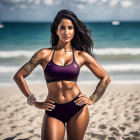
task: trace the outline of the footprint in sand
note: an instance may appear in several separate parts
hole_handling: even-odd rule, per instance
[[[110,127],[109,131],[115,131],[119,132],[119,130],[118,129],[114,127]]]
[[[91,140],[93,139],[94,140],[105,140],[107,136],[105,135],[98,134],[92,133],[91,134]]]
[[[99,129],[106,129],[108,127],[105,125],[99,125]]]
[[[112,137],[108,137],[108,140],[116,140],[116,138]]]
[[[138,115],[134,115],[134,119],[133,120],[134,122],[138,122],[140,119]]]
[[[107,112],[102,112],[103,115],[107,114]]]
[[[120,130],[125,131],[126,128],[124,127],[118,127]]]

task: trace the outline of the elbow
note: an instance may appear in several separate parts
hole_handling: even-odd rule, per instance
[[[109,75],[107,75],[107,77],[108,85],[111,81],[111,79]]]
[[[16,83],[20,78],[21,77],[17,74],[16,73],[13,77],[13,79]]]
[[[18,76],[17,75],[16,73],[13,77],[13,80],[16,81]]]
[[[108,85],[111,81],[111,79],[109,75],[108,74],[103,77],[103,81]]]

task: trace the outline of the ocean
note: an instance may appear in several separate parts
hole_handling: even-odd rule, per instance
[[[136,83],[140,84],[140,22],[122,22],[118,25],[114,25],[110,22],[89,22],[91,23],[86,23],[87,27],[91,30],[93,42],[94,42],[94,51],[96,60],[107,72],[110,76],[113,83]],[[33,54],[40,49],[45,48],[50,48],[50,27],[51,23],[27,23],[3,23],[4,27],[0,28],[0,85],[15,84],[13,77],[17,70],[27,62],[28,62]],[[85,65],[80,69],[80,73],[78,78],[78,82],[98,82],[99,80]],[[25,79],[27,83],[32,83],[45,82],[43,70],[41,66],[37,66],[31,74]]]

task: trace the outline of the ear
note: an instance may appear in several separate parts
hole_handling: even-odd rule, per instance
[[[58,31],[56,29],[56,33],[58,36]]]

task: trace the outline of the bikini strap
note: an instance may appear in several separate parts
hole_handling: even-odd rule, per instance
[[[73,47],[72,46],[73,56],[73,61],[75,59]]]
[[[53,53],[51,59],[52,60],[53,60],[54,52],[55,52],[55,48],[54,47]]]

